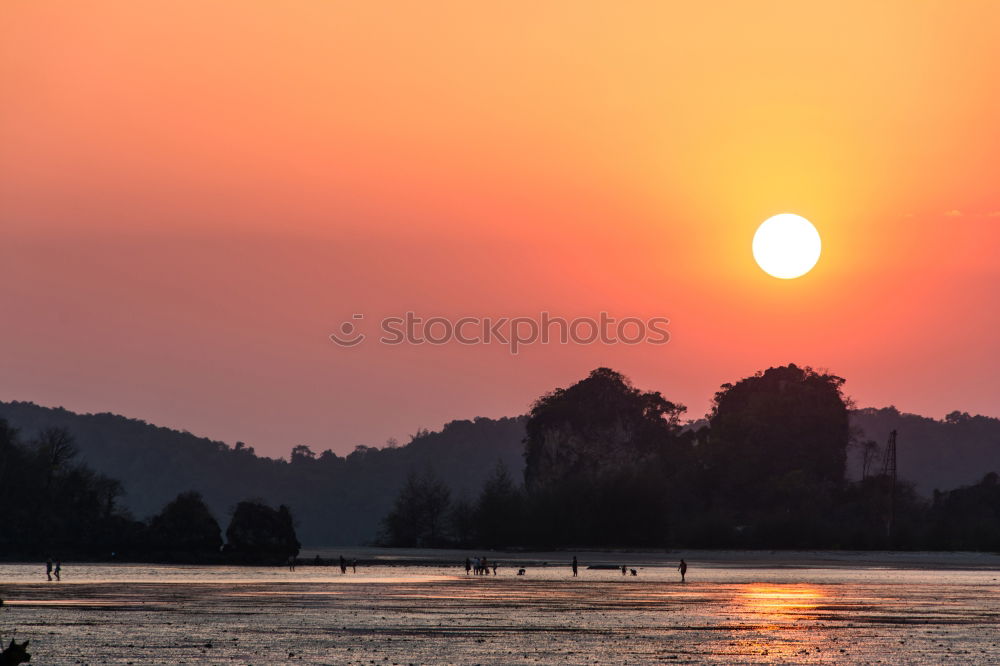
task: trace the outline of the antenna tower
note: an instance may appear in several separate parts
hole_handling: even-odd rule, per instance
[[[897,430],[892,430],[889,437],[883,461],[882,476],[887,484],[888,500],[888,507],[886,525],[887,537],[891,544],[893,532],[897,476]]]

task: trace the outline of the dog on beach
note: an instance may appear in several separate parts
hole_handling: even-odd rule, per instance
[[[21,644],[17,644],[12,638],[9,646],[0,653],[0,666],[17,666],[21,664],[30,662],[31,656],[27,651],[27,647],[30,641],[26,641]]]
[[[522,576],[525,575],[526,571],[526,569],[524,568],[520,568],[517,573],[518,576]]]

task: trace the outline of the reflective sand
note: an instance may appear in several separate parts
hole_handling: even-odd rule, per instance
[[[190,567],[110,565],[65,565],[62,583],[47,583],[39,565],[0,565],[0,595],[7,603],[0,616],[0,635],[32,639],[33,663],[497,663],[793,662],[940,663],[947,661],[1000,663],[1000,571],[974,556],[953,562],[918,557],[904,564],[867,557],[865,566],[816,557],[783,558],[779,566],[766,565],[776,557],[690,559],[689,582],[680,584],[673,557],[642,554],[587,554],[580,563],[625,563],[637,568],[638,576],[621,576],[620,571],[581,569],[580,577],[572,580],[562,554],[500,556],[499,576],[469,577],[458,567],[394,565],[362,566],[356,574],[341,575],[338,568],[299,565],[294,573],[284,568]],[[392,562],[415,561],[390,552]],[[526,576],[514,575],[521,563],[527,566]]]

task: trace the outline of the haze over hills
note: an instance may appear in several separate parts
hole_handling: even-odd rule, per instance
[[[302,542],[309,545],[369,543],[377,537],[379,525],[408,474],[432,471],[452,489],[453,497],[474,500],[484,483],[501,461],[519,482],[523,472],[524,417],[453,421],[437,432],[421,431],[405,446],[378,448],[361,446],[343,458],[327,450],[317,455],[304,446],[293,448],[289,461],[262,457],[240,442],[234,446],[113,414],[77,414],[61,408],[48,408],[25,402],[0,402],[0,416],[19,429],[27,441],[44,428],[63,427],[75,437],[80,460],[99,472],[120,480],[126,491],[124,503],[137,518],[147,518],[182,491],[195,490],[201,492],[218,519],[224,522],[237,501],[254,497],[291,506]],[[852,425],[864,432],[858,440],[874,440],[881,448],[892,429],[898,430],[898,465],[900,477],[914,483],[919,493],[930,496],[934,489],[949,489],[979,481],[987,471],[1000,471],[1000,419],[953,412],[944,421],[899,412],[893,408],[853,410]],[[861,477],[863,446],[854,446],[849,454],[848,476]],[[877,473],[882,463],[882,448],[870,452],[870,469]]]

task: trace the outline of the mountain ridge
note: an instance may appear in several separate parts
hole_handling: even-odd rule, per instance
[[[239,442],[231,446],[223,442],[108,412],[80,414],[58,407],[45,407],[29,402],[0,402],[0,414],[28,440],[45,428],[64,427],[75,437],[80,460],[99,472],[120,480],[126,492],[123,503],[137,518],[151,516],[182,491],[198,490],[221,523],[236,503],[251,496],[290,505],[298,522],[302,542],[314,545],[342,545],[370,543],[376,538],[381,520],[408,474],[434,472],[452,489],[453,496],[474,499],[499,460],[519,482],[522,477],[525,416],[452,421],[433,433],[422,429],[405,445],[383,448],[360,446],[344,457],[327,450],[318,455],[305,446],[293,447],[288,460],[257,455],[253,448]],[[899,474],[923,495],[976,482],[987,472],[1000,470],[1000,419],[955,412],[940,420],[883,407],[851,410],[851,423],[858,431],[857,441],[874,440],[880,447],[894,428],[899,434]],[[860,478],[862,471],[862,447],[852,445],[848,461],[848,477]],[[871,463],[876,473],[881,467],[882,451],[878,448]]]

